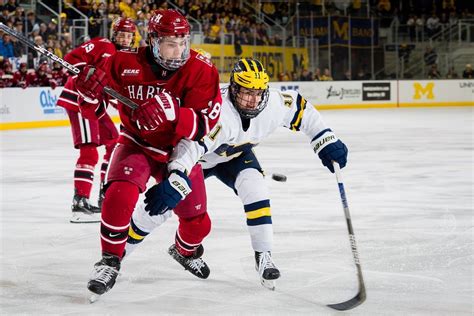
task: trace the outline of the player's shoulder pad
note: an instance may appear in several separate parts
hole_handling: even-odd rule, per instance
[[[269,89],[270,93],[270,98],[276,98],[281,100],[280,104],[286,107],[291,108],[293,103],[298,99],[298,97],[299,93],[297,91],[293,90],[288,90],[282,91],[277,89],[271,88]]]
[[[212,68],[214,66],[209,58],[204,55],[193,50],[191,50],[190,53],[191,54],[190,59],[194,59],[204,63],[205,64]]]

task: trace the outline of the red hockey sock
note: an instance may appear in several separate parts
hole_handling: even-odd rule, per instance
[[[121,258],[124,250],[128,235],[128,231],[130,223],[130,219],[139,195],[139,189],[136,185],[129,182],[121,181],[115,181],[117,182],[112,182],[107,190],[107,194],[103,202],[102,207],[101,238],[102,252],[104,252],[115,255]]]
[[[105,147],[106,151],[103,157],[100,174],[101,182],[104,182],[105,176],[108,166],[109,161],[114,148],[115,148],[115,143],[107,145],[105,145]]]
[[[96,165],[98,161],[98,154],[97,149],[95,144],[86,144],[79,147],[80,154],[78,159],[76,165],[74,173],[74,183],[75,193],[79,195],[84,197],[89,198],[94,178],[94,170]]]
[[[211,222],[207,212],[191,218],[179,218],[179,226],[176,235],[175,241],[178,252],[185,256],[189,256],[193,255],[196,250],[199,246],[203,240],[209,233],[211,229]]]

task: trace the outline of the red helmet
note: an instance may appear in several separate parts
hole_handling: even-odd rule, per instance
[[[190,26],[186,18],[179,11],[170,9],[168,10],[155,10],[153,16],[149,19],[148,27],[149,43],[156,61],[164,68],[170,70],[175,70],[182,66],[188,59],[190,55]],[[180,47],[179,56],[168,51],[163,51],[164,48],[159,45],[167,42],[173,41],[172,45]]]
[[[176,10],[155,10],[153,15],[150,19],[148,26],[148,33],[152,36],[156,37],[167,36],[184,36],[190,34],[190,26],[187,20],[181,13]]]
[[[133,47],[135,40],[135,33],[137,29],[135,24],[132,19],[128,18],[118,18],[117,20],[113,22],[112,31],[112,36],[111,41],[116,45],[118,49],[127,49]],[[132,39],[129,45],[125,45],[120,43],[117,43],[117,38],[118,32],[126,32],[131,33],[133,34]]]

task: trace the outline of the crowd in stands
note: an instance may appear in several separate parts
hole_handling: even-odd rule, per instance
[[[328,0],[293,1],[283,2],[250,0],[246,1],[249,5],[241,5],[241,1],[176,0],[175,4],[187,15],[194,27],[199,22],[202,28],[205,43],[234,43],[238,54],[241,45],[281,45],[286,39],[277,34],[271,34],[268,26],[273,24],[290,25],[290,17],[299,10],[300,14],[356,14],[360,12],[366,14],[363,7],[364,1],[358,0]],[[136,22],[139,33],[137,45],[145,45],[147,22],[155,9],[168,8],[167,1],[139,0],[64,0],[60,17],[45,21],[39,18],[35,11],[26,11],[19,5],[17,0],[0,0],[0,22],[24,34],[37,45],[41,46],[63,58],[74,46],[70,29],[73,20],[81,17],[68,4],[73,5],[89,18],[89,37],[107,36],[112,21],[119,16],[133,18]],[[456,23],[459,18],[472,18],[472,8],[474,1],[444,0],[370,0],[371,15],[389,19],[396,18],[407,25],[410,38],[414,40],[424,34],[430,36],[437,33],[442,23]],[[61,80],[52,77],[61,75],[55,74],[55,65],[49,60],[23,45],[9,35],[0,33],[0,86],[29,86],[46,84],[46,80],[40,80],[44,71],[47,77],[61,85]],[[333,80],[328,67],[321,72],[319,68],[312,72],[304,68],[298,73],[282,73],[278,77],[283,80]],[[362,68],[354,77],[349,71],[335,79],[357,80],[370,77]],[[32,75],[28,80],[13,80],[14,73],[24,71],[22,62],[26,63],[27,72],[35,75],[35,80]],[[430,77],[438,76],[437,67],[427,62],[430,69]],[[456,72],[452,68],[447,76],[455,78]],[[12,64],[7,59],[17,57],[18,61]],[[404,58],[409,58],[409,50]],[[258,18],[259,12],[264,14]]]

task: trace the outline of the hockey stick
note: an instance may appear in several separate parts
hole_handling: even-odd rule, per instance
[[[34,50],[50,59],[59,63],[63,67],[74,75],[78,75],[80,73],[80,69],[72,65],[63,59],[56,55],[50,52],[43,47],[37,45],[22,34],[10,28],[4,24],[0,22],[0,30],[4,32],[20,41],[22,44],[26,45]],[[121,102],[125,105],[132,109],[138,108],[138,105],[136,103],[109,87],[105,87],[104,90],[107,94]]]
[[[333,162],[336,178],[338,184],[340,196],[343,208],[345,214],[351,249],[354,260],[356,266],[358,279],[358,284],[359,290],[356,296],[346,301],[340,303],[327,305],[327,306],[336,310],[342,311],[351,309],[356,307],[364,302],[366,298],[366,291],[364,282],[355,238],[353,229],[347,200],[341,173],[339,164],[337,162]]]

